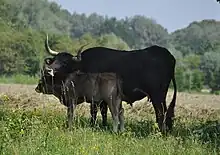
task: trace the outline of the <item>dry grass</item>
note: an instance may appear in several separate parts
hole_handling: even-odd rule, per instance
[[[0,96],[5,94],[11,99],[10,106],[14,107],[23,108],[23,109],[28,108],[45,108],[43,107],[59,108],[63,109],[64,107],[63,105],[59,104],[59,100],[55,97],[52,95],[45,95],[37,93],[36,93],[34,89],[35,89],[36,85],[32,85],[12,84],[0,84]],[[181,92],[177,94],[177,100],[176,107],[177,113],[178,115],[178,111],[185,113],[185,110],[189,112],[195,113],[199,113],[218,111],[220,108],[220,95],[203,94],[199,93],[193,93],[193,94]],[[133,109],[133,111],[140,111],[143,105],[147,110],[152,109],[152,105],[146,101],[146,98],[143,99],[135,102],[133,107],[131,107],[125,103],[124,104],[125,108],[129,110]],[[173,95],[173,91],[169,91],[167,97],[167,105],[169,104],[171,100]],[[81,105],[81,106],[86,107],[84,106],[88,107],[88,103],[86,103]]]

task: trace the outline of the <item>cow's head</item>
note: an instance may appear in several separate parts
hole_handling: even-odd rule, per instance
[[[81,58],[81,54],[83,47],[84,47],[89,44],[84,45],[78,50],[77,55],[78,56],[73,56],[72,54],[65,52],[59,52],[51,50],[48,44],[48,34],[45,41],[45,45],[46,51],[54,58],[46,58],[44,61],[44,66],[45,74],[47,74],[53,76],[56,74],[64,75],[70,73],[75,70],[78,70],[80,67]]]

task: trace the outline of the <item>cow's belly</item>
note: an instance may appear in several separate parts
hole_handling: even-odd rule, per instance
[[[130,103],[132,103],[139,100],[144,99],[142,98],[146,97],[146,95],[142,93],[138,92],[128,92],[123,94],[126,96],[123,98],[123,101]]]

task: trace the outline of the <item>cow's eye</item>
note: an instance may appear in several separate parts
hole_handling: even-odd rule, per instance
[[[44,60],[47,65],[50,65],[53,61],[53,59],[51,58],[47,58]]]

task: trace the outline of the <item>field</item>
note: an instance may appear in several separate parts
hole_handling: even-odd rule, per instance
[[[175,123],[173,132],[166,136],[162,136],[158,131],[157,125],[155,123],[155,115],[152,105],[148,103],[144,99],[133,104],[133,107],[124,103],[125,111],[125,123],[126,132],[117,135],[111,132],[111,116],[109,112],[108,117],[108,127],[104,129],[101,125],[100,111],[96,127],[91,128],[89,124],[89,103],[84,103],[77,107],[74,127],[72,131],[66,130],[64,126],[66,118],[66,108],[53,96],[37,94],[34,90],[35,85],[5,84],[0,84],[0,154],[5,154],[10,155],[14,154],[18,155],[35,154],[49,154],[54,155],[63,154],[102,155],[133,155],[138,154],[142,155],[153,154],[187,154],[191,155],[212,154],[220,154],[220,122],[220,96],[216,95],[200,94],[178,93],[177,100]],[[169,103],[174,91],[170,91],[168,95],[167,103]]]

